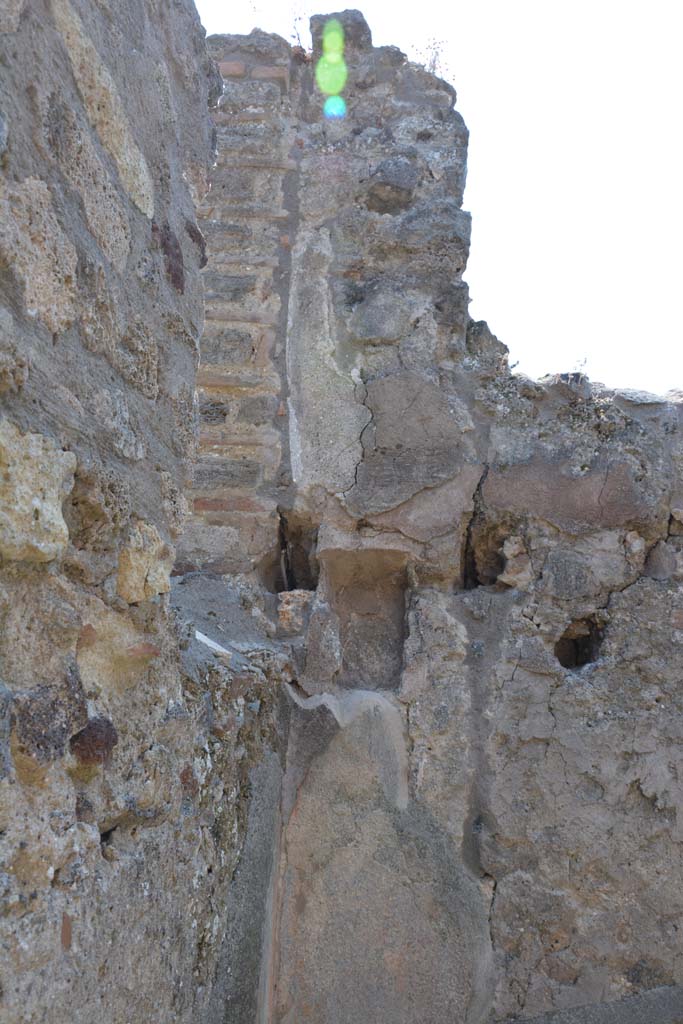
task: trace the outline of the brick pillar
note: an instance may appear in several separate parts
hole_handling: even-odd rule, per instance
[[[206,294],[206,325],[201,347],[198,387],[200,442],[191,497],[193,515],[180,546],[176,572],[255,573],[272,587],[279,572],[279,495],[289,485],[285,408],[280,360],[284,347],[289,265],[290,210],[286,209],[287,179],[297,167],[288,155],[292,145],[289,97],[291,49],[282,39],[256,31],[249,36],[214,36],[207,41],[223,77],[223,92],[216,115],[217,157],[209,193],[200,212],[209,258],[204,274]]]

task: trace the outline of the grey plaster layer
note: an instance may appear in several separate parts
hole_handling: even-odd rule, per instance
[[[250,803],[248,827],[240,862],[233,877],[222,912],[226,925],[225,937],[214,981],[211,1003],[206,1020],[207,1024],[256,1024],[262,956],[270,922],[269,889],[277,847],[276,838],[279,821],[280,788],[282,773],[278,756],[272,751],[252,771],[249,782],[253,796]]]

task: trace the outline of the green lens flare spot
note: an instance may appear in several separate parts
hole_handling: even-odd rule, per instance
[[[327,98],[324,105],[324,113],[327,118],[343,118],[346,113],[346,103],[340,95],[346,84],[348,73],[348,69],[343,57],[344,49],[344,29],[338,19],[332,18],[325,23],[322,35],[322,47],[323,53],[316,66],[315,75],[317,85],[320,90]]]
[[[340,119],[344,117],[346,113],[346,103],[344,99],[338,95],[329,96],[325,102],[323,110],[326,117],[330,119]]]
[[[343,60],[331,61],[324,55],[318,62],[315,74],[316,80],[318,87],[322,93],[329,96],[333,96],[342,92],[346,83],[348,75],[348,70],[346,64]]]
[[[325,23],[322,36],[322,45],[323,53],[327,55],[334,53],[342,54],[344,49],[344,31],[340,22],[336,19],[331,19]]]

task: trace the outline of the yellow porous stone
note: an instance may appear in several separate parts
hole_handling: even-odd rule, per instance
[[[19,184],[3,187],[0,183],[0,261],[10,265],[24,288],[24,299],[29,315],[39,317],[53,333],[61,332],[72,324],[75,318],[75,287],[77,256],[74,246],[62,230],[55,215],[48,186],[41,179],[29,177]]]
[[[76,459],[73,453],[59,449],[52,440],[39,434],[23,434],[9,420],[0,420],[0,554],[4,559],[46,562],[55,559],[65,550],[69,540],[68,530],[62,514],[62,502],[73,486]]]
[[[128,604],[137,603],[170,591],[170,575],[173,565],[175,553],[173,548],[163,540],[155,526],[139,521],[131,530],[127,546],[122,550],[119,559],[117,586],[117,592]]]
[[[103,252],[119,271],[123,271],[130,248],[130,231],[125,201],[99,156],[90,129],[71,111],[65,108],[61,111],[61,120],[57,158],[61,169],[72,186],[78,191],[82,201],[89,229]]]
[[[135,142],[120,98],[112,77],[85,29],[81,20],[68,0],[52,0],[52,9],[56,25],[61,34],[69,54],[75,79],[89,118],[101,141],[116,163],[122,185],[136,206],[151,220],[154,213],[154,193],[152,180],[145,158]]]

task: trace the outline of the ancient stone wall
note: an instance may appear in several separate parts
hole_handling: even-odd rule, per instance
[[[313,58],[262,33],[209,41],[224,76],[217,173],[201,221],[209,242],[207,322],[200,373],[203,425],[192,522],[180,561],[198,595],[218,572],[225,594],[236,588],[271,622],[272,644],[288,652],[295,675],[285,689],[291,708],[271,885],[257,916],[263,927],[259,987],[225,1018],[231,1022],[498,1022],[560,1015],[557,1021],[678,1020],[683,1002],[680,953],[680,645],[683,602],[680,406],[677,399],[606,390],[576,373],[533,381],[509,373],[504,346],[469,316],[465,271],[471,222],[462,208],[468,137],[451,88],[388,47],[373,48],[368,27],[357,12],[345,12],[348,118],[326,122],[313,78],[324,18],[313,19]]]
[[[182,530],[195,436],[194,381],[203,319],[202,268],[205,246],[194,207],[206,191],[213,156],[208,103],[221,87],[193,3],[132,0],[5,0],[0,6],[0,905],[0,1019],[8,1024],[51,1021],[166,1022],[207,1020],[217,956],[225,929],[224,904],[246,820],[247,767],[272,732],[262,670],[244,660],[232,664],[176,624],[167,602],[175,545]]]
[[[0,863],[0,1019],[17,1022],[203,1022],[207,1024],[510,1024],[679,1024],[683,1017],[681,954],[681,642],[683,638],[683,452],[680,398],[610,391],[574,373],[532,381],[509,372],[505,347],[468,313],[469,215],[462,209],[468,137],[451,88],[391,47],[375,48],[361,14],[345,11],[348,116],[327,122],[313,79],[325,18],[313,18],[313,55],[263,32],[204,40],[190,0],[169,4],[136,0],[12,0],[1,7],[0,234]],[[216,161],[206,196],[211,149],[207,102],[214,102]],[[198,448],[193,399],[198,346]]]

